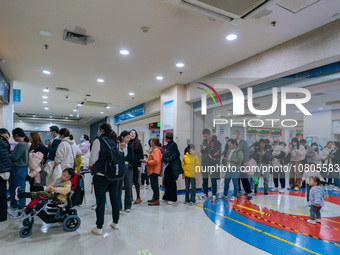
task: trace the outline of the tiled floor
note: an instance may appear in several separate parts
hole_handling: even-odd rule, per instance
[[[128,255],[136,254],[139,250],[149,249],[153,255],[194,254],[250,254],[255,255],[268,254],[234,237],[214,224],[206,215],[203,209],[197,206],[183,205],[183,196],[179,196],[179,201],[174,205],[168,205],[164,202],[158,207],[149,207],[146,201],[152,197],[152,190],[141,190],[143,203],[133,206],[131,213],[122,213],[119,223],[121,230],[115,231],[108,226],[112,222],[110,205],[106,210],[104,232],[103,236],[97,236],[90,233],[91,229],[95,226],[95,212],[90,208],[94,201],[94,195],[89,193],[89,188],[86,189],[86,203],[78,212],[82,222],[80,228],[75,232],[65,232],[60,224],[47,225],[37,218],[33,227],[33,232],[31,236],[24,239],[19,236],[22,219],[16,220],[10,219],[6,222],[0,224],[0,239],[1,255],[9,255],[32,254],[36,255],[67,254],[93,254],[98,255],[105,254],[119,254]],[[88,174],[86,182],[89,187],[90,176]],[[203,205],[203,201],[198,201],[197,205]]]

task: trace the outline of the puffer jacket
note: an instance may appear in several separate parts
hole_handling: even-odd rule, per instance
[[[30,152],[29,155],[28,177],[34,178],[36,183],[40,183],[40,173],[42,169],[41,168],[41,163],[44,157],[44,154],[40,152]]]
[[[196,176],[196,174],[200,173],[200,162],[198,157],[196,153],[192,154],[191,155],[188,151],[183,157],[182,166],[184,172],[184,176],[187,177],[191,177],[191,178]]]
[[[10,146],[9,142],[4,140],[0,139],[0,173],[8,172],[11,171],[12,167],[11,165],[10,154],[9,149],[10,151]]]
[[[146,167],[148,176],[154,173],[159,175],[161,173],[162,167],[162,154],[161,149],[160,147],[156,147],[152,149],[148,158],[148,161]]]
[[[299,148],[300,149],[294,148],[293,150],[293,147],[290,147],[290,151],[291,155],[290,160],[292,162],[296,162],[301,161],[305,159],[306,153],[304,146],[300,145]]]
[[[70,140],[70,138],[69,137],[65,137],[59,145],[56,153],[55,162],[61,165],[61,169],[63,170],[67,168],[74,168],[74,165],[76,156],[81,156],[81,152],[79,148],[76,144],[74,140]]]

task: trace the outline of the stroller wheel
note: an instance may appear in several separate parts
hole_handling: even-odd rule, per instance
[[[22,222],[22,224],[25,228],[25,226],[29,226],[30,224],[29,218],[25,218]],[[34,222],[34,220],[32,217],[31,224],[32,226]]]
[[[25,238],[31,235],[32,231],[31,227],[27,226],[24,227],[20,230],[19,235],[23,238]]]
[[[74,231],[78,229],[81,223],[81,222],[80,218],[76,215],[70,215],[66,217],[63,222],[63,226],[64,230],[70,232],[70,231]]]

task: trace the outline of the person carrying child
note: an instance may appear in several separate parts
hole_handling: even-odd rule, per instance
[[[312,187],[310,192],[310,196],[308,204],[310,207],[310,213],[311,219],[306,221],[311,224],[321,223],[321,215],[320,211],[322,207],[323,205],[324,207],[324,199],[326,196],[325,192],[320,186],[320,182],[321,184],[320,178],[316,176],[313,176],[309,177],[309,185]]]
[[[56,180],[53,184],[48,187],[47,187],[45,191],[33,192],[24,192],[22,188],[19,186],[16,190],[15,195],[15,199],[18,200],[22,198],[36,198],[43,197],[48,199],[52,199],[54,201],[58,203],[63,203],[66,201],[67,197],[71,190],[72,184],[70,180],[72,179],[75,174],[75,173],[74,169],[70,168],[66,168],[62,173],[61,177]]]
[[[185,181],[185,200],[184,204],[190,203],[189,204],[191,207],[196,201],[195,196],[196,198],[196,188],[197,174],[200,173],[200,162],[198,157],[195,151],[195,145],[191,144],[189,144],[185,149],[182,163],[182,167],[184,172],[182,176]],[[190,184],[191,186],[191,194],[189,199]]]
[[[146,188],[147,190],[150,183],[149,180],[149,176],[147,175],[146,164],[147,163],[142,163],[141,166],[141,187],[139,188],[143,189],[144,187],[144,183],[146,184],[145,186],[145,190]],[[146,154],[144,154],[144,160],[147,161],[148,159],[148,155]]]

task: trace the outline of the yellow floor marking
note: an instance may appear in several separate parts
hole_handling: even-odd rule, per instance
[[[261,230],[253,227],[244,223],[231,218],[221,214],[215,212],[207,208],[205,208],[203,209],[211,212],[215,214],[230,220],[235,222],[252,229],[264,234],[272,237],[278,240],[282,241],[291,245],[309,252],[313,254],[320,255],[322,255],[321,254],[314,252],[308,249],[301,246],[295,244],[284,239],[278,237],[274,235],[264,232]],[[202,208],[203,208],[203,206],[195,204],[195,206]]]
[[[250,208],[237,204],[234,204],[234,205],[248,210],[256,212],[262,214],[269,214],[264,212],[263,212]],[[272,216],[270,214],[267,216]]]
[[[323,218],[322,217],[323,220],[332,222],[340,224],[340,222],[334,221],[329,219]]]

